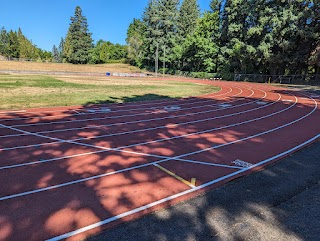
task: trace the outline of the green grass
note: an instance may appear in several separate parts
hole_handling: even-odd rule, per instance
[[[11,75],[0,75],[0,109],[18,109],[39,107],[60,106],[83,105],[109,103],[116,103],[169,98],[177,98],[191,96],[195,96],[214,92],[220,89],[217,87],[192,83],[187,83],[168,80],[158,81],[151,79],[107,79],[103,77],[74,77],[70,78],[64,77],[58,77],[54,78],[49,76]]]

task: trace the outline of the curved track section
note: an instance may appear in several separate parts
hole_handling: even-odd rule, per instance
[[[121,221],[131,220],[159,208],[166,207],[259,169],[290,154],[319,139],[320,135],[320,115],[319,100],[308,94],[261,84],[183,80],[222,87],[219,92],[197,97],[124,104],[114,104],[102,106],[51,108],[0,112],[0,183],[0,236],[5,240],[77,240],[98,232]]]

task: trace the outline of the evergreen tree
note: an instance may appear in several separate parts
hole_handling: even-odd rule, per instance
[[[90,50],[93,46],[92,42],[91,33],[89,33],[87,20],[85,16],[83,16],[81,8],[78,5],[75,10],[75,13],[73,17],[71,17],[71,21],[64,45],[64,55],[67,61],[68,62],[76,64],[84,64],[88,63],[89,59],[89,54]]]
[[[8,35],[8,53],[9,57],[15,58],[19,58],[20,54],[20,46],[17,33],[11,30],[10,31]]]
[[[63,62],[64,56],[64,46],[65,42],[63,38],[61,38],[58,49],[59,57],[59,61],[60,63]]]
[[[53,62],[59,63],[61,61],[60,58],[60,54],[58,49],[54,44],[52,51]]]
[[[0,32],[0,54],[6,57],[10,56],[9,55],[9,37],[7,32],[3,26]]]
[[[179,12],[179,16],[177,25],[178,25],[179,34],[184,40],[188,34],[192,34],[196,26],[197,21],[200,16],[200,9],[197,0],[183,0]]]
[[[127,32],[127,36],[126,40],[128,47],[127,52],[128,50],[128,58],[131,64],[137,65],[138,67],[142,67],[143,61],[143,46],[145,35],[144,37],[145,29],[146,29],[144,23],[140,20],[138,19],[134,19],[132,23],[130,24]]]

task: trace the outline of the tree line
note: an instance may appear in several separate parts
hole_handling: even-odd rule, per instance
[[[78,6],[77,6],[73,17],[70,18],[71,22],[65,39],[62,38],[58,47],[54,45],[52,50],[54,62],[66,62],[76,64],[97,64],[101,63],[122,62],[126,59],[127,55],[127,51],[126,46],[118,44],[114,44],[108,41],[100,40],[95,44],[93,44],[93,40],[89,31],[87,19],[82,13],[82,9]]]
[[[2,26],[0,33],[0,55],[7,58],[13,58],[26,59],[38,61],[47,60],[51,60],[51,52],[43,50],[39,48],[30,40],[23,34],[21,29],[19,28],[17,32],[12,30],[8,31]]]
[[[210,4],[210,11],[201,14],[197,0],[183,0],[181,4],[179,0],[149,0],[147,5],[140,19],[134,19],[130,25],[127,32],[128,58],[132,64],[150,69],[154,69],[156,65],[155,59],[159,59],[159,66],[165,66],[167,71],[181,70],[185,71],[218,73],[226,78],[235,73],[288,74],[300,74],[315,73],[320,74],[320,7],[318,1],[308,0],[212,0]]]
[[[54,45],[51,52],[42,50],[32,43],[32,41],[26,38],[23,34],[20,28],[17,32],[12,30],[8,31],[3,27],[0,33],[0,55],[8,58],[31,59],[37,61],[47,61],[60,63],[87,64],[94,64],[118,62],[125,62],[127,55],[127,47],[124,45],[114,44],[109,41],[99,40],[94,45],[89,29],[87,19],[82,13],[82,9],[77,5],[74,15],[70,19],[70,23],[68,31],[65,38],[62,38],[58,46]]]

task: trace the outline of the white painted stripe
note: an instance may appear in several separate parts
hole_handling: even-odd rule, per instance
[[[130,134],[140,132],[159,129],[163,128],[167,128],[170,126],[178,126],[182,125],[191,124],[208,121],[211,120],[223,118],[237,115],[250,112],[264,107],[259,107],[257,108],[251,109],[246,111],[230,114],[227,115],[214,117],[205,119],[192,121],[176,124],[172,124],[150,128],[143,129],[141,130],[131,131],[120,133],[109,134],[91,137],[87,137],[70,140],[63,140],[63,142],[68,141],[72,141],[89,140],[106,137],[122,135],[126,134]],[[56,144],[61,143],[61,141],[57,141],[55,142],[50,142],[37,144],[21,146],[12,147],[0,149],[0,151],[6,151],[11,150],[28,148],[38,146],[42,146]],[[199,132],[178,136],[179,137],[183,137],[195,134],[200,134],[212,131],[213,129],[211,129],[204,132]],[[172,138],[163,138],[167,140],[174,139],[176,138],[174,137],[170,137]],[[225,127],[215,128],[215,130],[217,130]],[[132,147],[130,146],[126,146],[124,147],[120,147],[118,148]],[[280,98],[280,94],[279,97],[277,101],[278,102]],[[277,103],[276,102],[269,104],[271,105],[275,103]],[[142,145],[146,143],[140,143]],[[138,144],[134,144],[135,147]],[[153,141],[149,143],[147,144],[149,144],[153,142]],[[266,107],[268,106],[263,106]]]
[[[318,135],[299,145],[286,151],[274,156],[259,162],[259,163],[253,165],[249,168],[246,168],[224,176],[213,180],[204,184],[200,185],[196,187],[170,196],[148,204],[123,213],[106,219],[87,226],[67,233],[57,236],[47,240],[48,241],[56,241],[68,238],[73,236],[90,230],[104,225],[120,219],[142,211],[146,210],[150,208],[185,195],[205,188],[245,172],[256,167],[258,167],[274,160],[284,157],[289,154],[307,145],[320,138],[320,133]]]
[[[188,153],[180,155],[173,157],[169,157],[165,159],[159,161],[163,162],[173,160],[178,160],[182,157],[188,156],[200,153],[206,151],[219,148],[225,146],[240,142],[246,140],[266,134],[282,128],[293,124],[305,118],[313,113],[317,108],[317,104],[315,101],[315,108],[310,112],[306,115],[296,120],[286,124],[273,129],[250,136],[231,142],[222,144],[217,146],[215,146],[201,150]],[[88,180],[86,179],[80,179],[78,180],[53,186],[26,192],[7,196],[1,197],[0,200],[12,199],[13,198],[23,196],[40,192],[52,189],[51,187],[57,188],[60,187],[70,185],[81,182],[86,181]],[[141,153],[141,155],[152,156],[157,156],[155,155]],[[91,146],[95,146],[82,143],[77,143],[80,145]],[[111,149],[98,146],[96,146],[96,148],[107,149]],[[113,172],[113,174],[118,173],[123,171],[121,170],[120,170],[116,172]],[[138,168],[144,166],[149,164],[144,164],[139,166]],[[132,170],[138,167],[136,167],[130,167],[133,168],[129,170]],[[100,175],[95,178],[99,178],[102,176]],[[121,150],[120,151],[121,152],[129,152]],[[138,153],[130,152],[129,153],[136,154]],[[157,161],[151,164],[158,163]],[[94,176],[89,178],[94,179]],[[119,151],[119,150],[114,149],[116,150],[113,151]],[[295,96],[296,100],[297,102],[297,98]],[[101,174],[104,175],[108,175],[106,174]]]
[[[137,102],[120,103],[116,104],[122,106],[116,106],[113,108],[121,108],[131,106],[136,106],[156,104],[169,103],[173,103],[183,101],[188,101],[196,97],[191,96],[189,97],[169,99],[156,100],[152,100],[152,103],[150,103],[150,100],[139,101]],[[220,87],[222,86],[216,86],[220,88],[220,90],[211,94],[208,94],[207,98],[208,97],[212,97],[221,96],[232,92],[232,88],[231,88],[227,86]],[[6,114],[12,112],[24,112],[28,114],[30,114],[37,113],[35,114],[44,113],[50,113],[55,112],[58,110],[53,110],[41,111],[41,109],[38,111],[29,111],[25,110],[9,111],[0,112],[0,114]],[[228,88],[229,90],[228,92],[224,93],[219,93],[222,92],[223,88]],[[62,108],[66,108],[66,106],[55,106],[55,108]],[[66,109],[62,111],[74,111],[74,109]],[[41,118],[41,116],[36,116],[34,117],[30,117],[33,118]],[[108,107],[113,104],[108,104],[110,105],[98,105],[101,106],[108,106]],[[49,115],[57,117],[62,115]],[[200,98],[202,98],[201,95]],[[147,102],[149,103],[144,103]],[[82,114],[84,113],[79,113]]]
[[[55,117],[62,117],[69,116],[68,114],[65,114],[61,115],[55,115],[45,116],[29,117],[9,118],[4,119],[0,119],[0,122],[5,121],[21,120],[38,119],[43,119]],[[161,106],[155,107],[153,103],[143,104],[145,105],[152,105],[152,107],[142,108],[138,108],[119,110],[115,110],[111,112],[113,113],[122,112],[126,112],[139,110],[155,110],[159,108],[163,108],[165,106]],[[182,101],[184,102],[179,105],[190,105],[215,101],[217,100],[213,99],[207,100],[209,99],[203,100],[197,99],[196,101],[192,99],[189,99],[190,103],[183,103],[187,101]],[[77,115],[88,115],[101,114],[101,112],[95,111],[94,110],[96,109],[77,109],[77,111],[83,111],[87,110],[89,112],[85,113],[81,113],[70,116],[73,117]],[[221,95],[225,95],[229,93],[229,92],[221,94]],[[180,100],[178,100],[173,103],[178,102],[183,102]],[[124,108],[127,106],[123,105],[125,106],[118,107],[120,108]],[[232,92],[232,90],[230,87],[230,92]],[[215,97],[220,95],[215,95],[217,96],[212,96]],[[135,106],[139,106],[141,105],[137,105]],[[225,97],[228,98],[229,96]],[[117,108],[112,108],[115,109]],[[76,110],[71,110],[74,111]]]
[[[172,115],[164,117],[156,118],[141,120],[126,122],[121,122],[103,125],[90,126],[86,127],[71,128],[65,129],[55,130],[36,132],[32,132],[38,134],[43,134],[59,132],[63,132],[75,130],[89,129],[105,127],[116,126],[121,125],[132,124],[148,122],[160,120],[169,119],[173,119],[178,117],[182,117],[195,115],[200,114],[215,112],[221,110],[226,110],[224,109],[215,109],[213,110],[209,110],[198,112],[194,112],[186,114],[178,115]],[[2,138],[16,137],[29,135],[27,134],[10,134],[8,135],[0,136],[0,140]],[[253,102],[249,102],[238,105],[236,105],[230,108],[234,108],[247,105],[254,103],[254,100]],[[261,99],[265,98],[266,94],[264,91],[265,95]],[[14,125],[13,125],[12,127],[18,127]],[[2,128],[1,125],[0,128]]]
[[[58,121],[45,122],[33,123],[25,124],[11,125],[14,127],[21,127],[36,126],[40,126],[56,124],[68,123],[83,122],[99,120],[114,119],[122,118],[126,117],[130,117],[147,115],[154,114],[151,112],[145,112],[143,113],[134,114],[115,116],[108,116],[96,118],[83,119],[77,120],[79,119],[74,120]],[[184,108],[183,111],[193,109],[201,108],[205,107],[216,106],[216,104],[213,104],[209,105],[197,106],[186,108]],[[229,96],[225,98],[229,98],[231,96]],[[237,101],[239,100],[235,100],[233,101]],[[177,111],[181,111],[183,110],[179,110]],[[237,94],[240,95],[241,93]],[[157,114],[157,112],[154,113]],[[233,95],[236,96],[238,95]],[[214,100],[209,100],[212,101]]]
[[[36,132],[34,133],[41,134],[54,133],[59,132],[63,132],[75,130],[91,129],[96,128],[106,127],[122,125],[131,124],[141,123],[155,121],[159,120],[172,119],[179,117],[191,116],[194,115],[208,113],[215,112],[220,110],[224,110],[227,108],[219,108],[221,109],[216,109],[197,112],[192,112],[187,114],[175,115],[171,115],[163,117],[157,118],[146,119],[134,121],[124,122],[120,122],[109,124],[101,125],[87,126],[74,128],[60,129],[49,130],[45,131]],[[26,134],[8,134],[10,135],[6,135],[0,136],[0,138],[14,137],[28,135]],[[237,105],[235,105],[229,108],[226,109],[229,109],[247,105],[254,103],[255,102],[248,102],[243,104]],[[120,118],[124,116],[122,116],[116,116],[113,118]],[[254,92],[249,96],[247,98],[251,97],[254,93]],[[16,127],[18,126],[14,125],[12,126]],[[265,96],[261,98],[262,100]],[[214,106],[216,105],[212,105],[210,107]],[[258,90],[262,92],[264,91]],[[239,100],[234,100],[237,101]]]
[[[220,167],[227,168],[238,169],[242,169],[242,167],[234,166],[233,166],[222,164],[213,163],[200,161],[189,160],[179,159],[174,159],[174,161],[186,162],[196,164],[211,166]]]

